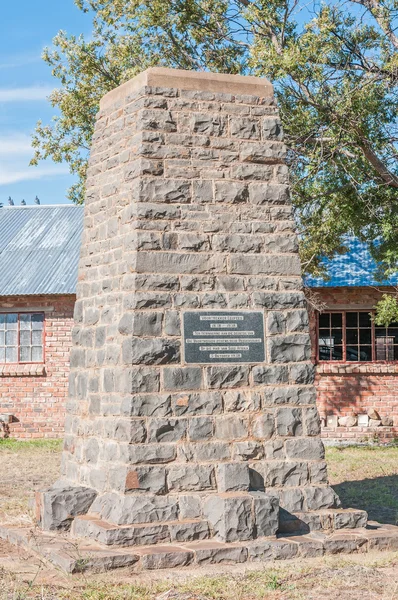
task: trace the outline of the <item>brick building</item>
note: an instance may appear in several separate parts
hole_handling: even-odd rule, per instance
[[[62,436],[69,367],[69,354],[80,242],[83,220],[83,208],[74,206],[23,206],[0,208],[0,413],[11,413],[19,420],[11,426],[13,435],[21,438]],[[311,328],[319,409],[323,424],[323,438],[357,440],[376,438],[385,441],[398,436],[398,405],[396,387],[398,368],[398,324],[392,324],[389,329],[375,327],[369,315],[380,296],[388,287],[380,287],[373,278],[374,265],[365,247],[353,240],[350,253],[328,262],[329,281],[309,278],[307,283],[316,293],[324,308],[321,314],[312,313]]]
[[[80,242],[83,220],[83,208],[74,206],[12,206],[0,208],[0,413],[13,414],[19,420],[11,425],[12,435],[22,438],[45,437],[61,437],[63,433],[69,369],[69,355]]]
[[[386,441],[398,436],[398,393],[397,384],[398,362],[398,323],[391,323],[389,328],[375,326],[371,317],[375,305],[384,293],[393,291],[392,286],[397,284],[397,277],[382,285],[374,279],[375,265],[365,245],[354,239],[349,241],[350,252],[327,262],[328,280],[308,278],[307,284],[317,294],[317,303],[324,305],[321,313],[311,312],[311,325],[313,357],[316,368],[317,401],[323,427],[322,434],[324,438],[359,441],[372,439]]]

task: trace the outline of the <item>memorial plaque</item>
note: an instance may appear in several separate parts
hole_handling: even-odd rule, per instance
[[[252,363],[263,362],[265,358],[264,321],[263,311],[186,311],[183,318],[184,326],[184,350],[186,363]]]

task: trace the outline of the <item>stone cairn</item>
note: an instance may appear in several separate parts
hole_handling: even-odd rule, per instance
[[[362,527],[366,524],[366,512],[339,509],[339,500],[328,482],[316,402],[307,313],[291,205],[283,135],[271,84],[259,78],[152,68],[104,96],[97,119],[88,170],[86,203],[71,357],[70,390],[61,480],[37,496],[37,518],[43,530],[70,530],[70,536],[114,547],[134,547],[148,568],[208,561],[221,547],[236,551],[228,556],[237,561],[266,556],[275,534]],[[255,329],[239,332],[241,322]],[[221,337],[228,327],[231,343]]]

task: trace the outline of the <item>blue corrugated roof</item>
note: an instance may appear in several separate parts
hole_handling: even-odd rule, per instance
[[[342,255],[338,255],[332,259],[323,261],[329,277],[328,281],[321,278],[307,276],[304,280],[309,287],[353,287],[389,285],[397,285],[398,281],[398,274],[382,282],[376,280],[375,273],[377,266],[370,253],[368,245],[351,236],[344,244],[350,249],[348,253]]]
[[[78,264],[83,224],[83,207],[72,205],[5,207],[0,208],[0,296],[19,295],[60,294],[74,294],[76,290]]]

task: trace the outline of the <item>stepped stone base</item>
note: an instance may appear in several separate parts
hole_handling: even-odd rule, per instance
[[[370,522],[366,528],[344,529],[332,532],[318,531],[303,535],[286,536],[282,534],[272,537],[265,537],[245,542],[227,543],[205,540],[187,543],[163,543],[130,547],[110,546],[93,541],[88,541],[54,533],[45,533],[39,529],[19,528],[11,526],[0,526],[0,538],[33,552],[68,573],[76,573],[84,571],[105,571],[115,568],[128,567],[137,573],[143,570],[164,569],[210,564],[225,564],[251,562],[264,562],[297,558],[304,558],[343,553],[359,553],[371,550],[398,550],[398,527]],[[354,513],[361,511],[337,511],[334,516]],[[340,525],[344,520],[340,517]]]

